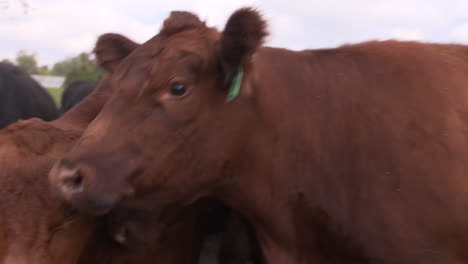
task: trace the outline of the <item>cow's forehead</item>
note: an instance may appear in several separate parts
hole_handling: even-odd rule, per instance
[[[157,35],[134,50],[119,66],[113,76],[113,84],[119,86],[119,90],[132,90],[127,92],[131,94],[135,94],[144,89],[143,84],[154,83],[159,83],[159,78],[167,78],[173,70],[174,66],[180,67],[180,64],[186,61],[180,59],[188,55],[196,55],[196,57],[201,59],[204,65],[211,65],[216,56],[214,56],[215,49],[214,45],[219,37],[219,33],[213,29],[203,30],[191,30],[164,37]]]
[[[141,45],[136,49],[126,58],[120,64],[114,76],[114,80],[121,80],[131,72],[136,69],[141,69],[142,67],[154,64],[159,61],[166,60],[176,56],[175,55],[181,46],[176,43],[172,43],[172,39],[166,39],[162,40],[157,34],[156,36]]]
[[[201,57],[207,57],[211,56],[214,49],[214,44],[219,38],[220,34],[215,28],[201,27],[180,32],[149,41],[147,46],[143,47],[143,49],[148,49],[151,55],[156,59],[162,57],[166,60],[172,60],[177,59],[182,55],[191,54],[195,54]]]
[[[115,73],[113,74],[112,79],[115,81],[119,81],[123,80],[132,75],[136,73],[141,72],[141,69],[146,67],[151,61],[152,55],[151,57],[148,49],[142,49],[143,45],[139,47],[122,61],[119,65]]]

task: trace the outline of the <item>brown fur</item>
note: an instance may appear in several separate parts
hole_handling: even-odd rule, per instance
[[[426,44],[416,42],[374,41],[330,49],[295,51],[265,47],[255,49],[256,55],[246,69],[240,96],[230,103],[225,102],[226,91],[220,89],[226,74],[219,71],[219,38],[203,25],[199,29],[179,32],[160,41],[149,40],[121,66],[129,68],[153,64],[153,71],[136,71],[114,82],[123,91],[114,96],[85,133],[85,137],[65,156],[75,169],[92,168],[83,174],[83,181],[89,183],[80,194],[68,201],[84,209],[109,197],[115,198],[106,204],[111,208],[119,208],[120,189],[109,188],[97,193],[94,188],[111,176],[135,191],[135,198],[151,194],[159,210],[160,218],[182,211],[200,198],[214,197],[237,209],[253,226],[267,263],[288,263],[455,264],[468,263],[468,209],[468,196],[466,191],[468,168],[468,96],[467,92],[468,74],[467,46]],[[170,93],[170,86],[175,81],[186,85],[188,93],[179,96]],[[194,58],[198,67],[180,60],[181,57]],[[161,50],[156,56],[147,56],[149,50]],[[110,164],[125,164],[118,172]],[[65,165],[56,163],[56,173]],[[134,93],[126,91],[140,89]]]
[[[82,216],[70,218],[68,209],[61,205],[55,198],[51,196],[48,188],[47,173],[57,156],[65,152],[77,138],[81,134],[74,131],[62,131],[38,119],[33,119],[13,124],[0,132],[0,166],[2,173],[0,180],[0,195],[2,199],[0,203],[0,219],[3,238],[0,243],[2,254],[0,258],[1,263],[71,263],[67,260],[77,258],[87,238],[92,222],[88,218]],[[63,243],[64,237],[75,237],[67,243]]]

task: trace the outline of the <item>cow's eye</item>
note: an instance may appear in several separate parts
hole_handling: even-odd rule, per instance
[[[186,94],[187,90],[185,85],[181,83],[172,83],[170,87],[170,93],[175,96],[182,96]]]

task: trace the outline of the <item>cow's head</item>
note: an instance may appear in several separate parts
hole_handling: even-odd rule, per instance
[[[50,175],[51,182],[62,192],[64,197],[79,209],[94,212],[102,212],[112,208],[124,197],[134,195],[139,196],[157,192],[157,199],[163,213],[176,205],[185,205],[207,194],[230,177],[237,160],[245,154],[245,146],[252,134],[250,126],[255,106],[251,87],[255,85],[246,78],[251,75],[253,55],[266,36],[266,24],[257,11],[247,8],[237,11],[230,17],[223,32],[208,27],[193,14],[185,12],[172,12],[157,36],[139,47],[117,67],[112,77],[113,85],[117,86],[117,91],[90,126],[75,148],[56,164]]]

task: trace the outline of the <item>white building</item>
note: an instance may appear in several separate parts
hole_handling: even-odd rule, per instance
[[[65,77],[61,76],[40,75],[32,75],[32,78],[39,82],[42,87],[47,88],[61,88],[65,81]]]

